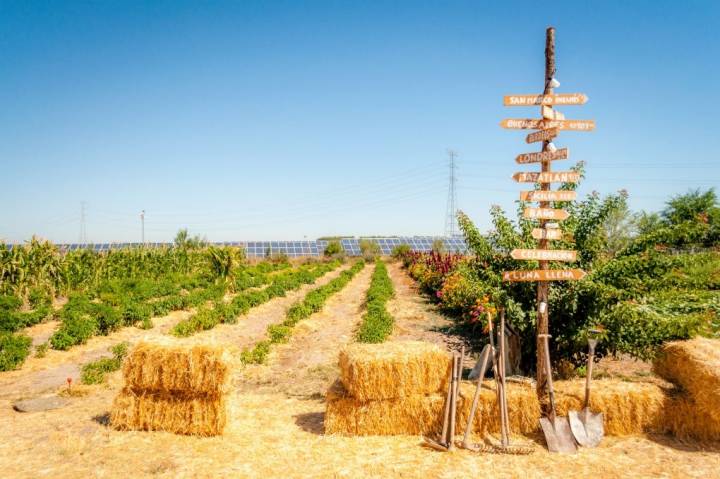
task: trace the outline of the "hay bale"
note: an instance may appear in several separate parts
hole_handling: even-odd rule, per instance
[[[666,343],[653,363],[653,368],[656,373],[665,379],[679,385],[690,394],[698,411],[715,422],[720,423],[720,340],[699,337],[688,341],[675,341]]]
[[[664,420],[668,430],[675,436],[681,439],[693,439],[703,441],[720,441],[720,422],[701,413],[694,399],[686,394],[677,394],[668,398],[668,404],[665,410],[665,415]]]
[[[180,341],[161,340],[152,342],[140,342],[131,352],[123,364],[123,374],[125,381],[125,387],[137,390],[159,392],[172,392],[206,394],[222,394],[228,390],[231,376],[231,356],[224,347],[204,345],[190,345]]]
[[[668,405],[669,391],[653,383],[645,382],[628,382],[607,379],[593,380],[590,402],[590,409],[594,412],[600,412],[604,414],[605,431],[608,436],[620,436],[647,433],[665,433],[668,429],[664,416]],[[569,410],[580,411],[584,404],[584,396],[585,380],[573,380],[571,381],[559,381],[555,382],[557,409],[558,415],[566,416]]]
[[[184,396],[177,393],[135,391],[125,387],[116,398],[113,404],[110,421],[114,428],[121,430],[165,431],[185,435],[212,436],[222,434],[227,422],[227,412],[226,397],[222,395],[207,396],[199,395]]]
[[[351,344],[341,351],[339,358],[341,373],[341,380],[346,390],[356,399],[362,402],[373,400],[392,399],[441,392],[446,386],[451,366],[451,359],[448,353],[432,343],[413,341],[400,341],[378,344]]]
[[[506,389],[507,407],[511,433],[516,434],[531,434],[539,430],[540,406],[534,385],[530,383],[521,383],[507,382]],[[482,436],[488,433],[500,433],[500,422],[495,384],[494,380],[487,380],[483,382],[473,425],[473,432]],[[466,426],[477,384],[462,382],[460,389],[460,399],[458,403],[458,419],[457,428],[458,434],[463,434]]]

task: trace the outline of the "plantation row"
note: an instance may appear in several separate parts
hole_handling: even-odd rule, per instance
[[[357,334],[357,341],[365,343],[383,343],[392,332],[394,320],[392,316],[386,309],[386,302],[394,296],[394,291],[392,283],[389,277],[385,263],[377,258],[376,265],[366,297],[367,311],[363,317],[363,320]]]

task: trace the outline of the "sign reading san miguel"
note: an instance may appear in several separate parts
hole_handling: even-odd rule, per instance
[[[503,102],[504,106],[524,106],[547,105],[580,105],[585,104],[588,100],[587,95],[580,93],[566,93],[568,94],[528,95],[505,95]]]
[[[526,140],[528,144],[541,141],[548,141],[553,139],[558,136],[559,130],[556,128],[551,128],[549,129],[543,130],[536,132],[531,133],[527,135]]]
[[[532,191],[520,191],[520,199],[523,201],[534,201],[538,202],[553,201],[565,202],[574,201],[578,195],[575,191],[565,190],[549,191],[551,190],[536,190]]]
[[[563,220],[567,219],[569,217],[569,213],[566,211],[561,209],[539,208],[525,208],[523,213],[523,217],[529,219],[540,219]]]
[[[556,128],[559,130],[584,131],[590,131],[595,129],[595,122],[592,120],[556,120],[534,119],[505,119],[500,122],[500,126],[507,129],[537,129],[542,130],[552,128]]]
[[[531,234],[534,239],[538,239],[559,240],[563,238],[563,231],[557,228],[551,229],[534,228],[531,233]]]
[[[534,249],[514,249],[511,253],[512,258],[518,260],[556,261],[575,262],[577,254],[576,251],[570,250],[556,250]]]
[[[553,183],[557,182],[564,183],[577,183],[580,179],[579,173],[570,171],[560,171],[558,172],[518,172],[514,174],[512,178],[517,182],[542,183]]]
[[[587,274],[585,271],[578,269],[571,269],[569,270],[533,270],[507,271],[503,272],[503,281],[517,282],[528,281],[526,282],[539,281],[556,281],[579,280],[584,278]]]
[[[545,161],[560,160],[569,158],[569,148],[561,148],[554,151],[545,151],[529,153],[520,154],[516,157],[516,161],[518,164],[539,163]]]

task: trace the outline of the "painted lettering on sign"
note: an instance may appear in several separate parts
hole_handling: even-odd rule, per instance
[[[559,130],[556,128],[550,128],[552,129],[543,130],[536,132],[528,134],[526,138],[526,143],[530,144],[531,143],[542,141],[548,141],[553,139],[558,136]]]
[[[543,105],[541,108],[541,113],[543,118],[551,120],[565,120],[565,115],[560,112],[551,108],[553,107]]]
[[[534,228],[531,233],[532,237],[539,240],[539,239],[558,240],[562,239],[563,235],[562,230],[556,228],[550,229]]]
[[[576,200],[577,194],[575,191],[559,190],[555,191],[545,190],[535,190],[533,191],[520,191],[520,199],[524,201],[535,201],[539,202],[552,201],[562,201],[564,202]]]
[[[557,128],[558,130],[581,131],[590,131],[595,129],[595,122],[592,120],[555,120],[533,119],[506,119],[501,121],[500,126],[507,129],[537,129],[542,130],[552,128]]]
[[[546,105],[580,105],[585,104],[588,100],[587,95],[580,93],[566,93],[568,94],[530,95],[505,95],[503,101],[504,106],[523,106]]]
[[[503,272],[503,281],[517,282],[528,281],[556,281],[579,280],[583,279],[588,274],[584,271],[579,269],[571,269],[569,270],[533,270],[507,271]]]
[[[518,172],[514,174],[512,178],[517,182],[544,183],[552,183],[556,182],[567,183],[576,183],[579,181],[580,177],[579,173],[568,171],[561,171],[557,172]]]
[[[523,213],[523,217],[529,219],[543,219],[564,220],[569,217],[569,213],[566,211],[561,209],[539,208],[525,208]]]
[[[512,258],[519,260],[557,261],[573,262],[576,261],[576,251],[570,250],[556,250],[534,249],[514,249],[511,253]]]
[[[564,159],[569,159],[569,148],[562,148],[554,151],[545,151],[521,154],[516,157],[516,162],[519,164],[538,163],[544,161],[548,161]]]

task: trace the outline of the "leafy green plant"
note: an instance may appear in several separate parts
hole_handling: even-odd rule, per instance
[[[394,296],[394,291],[393,286],[388,274],[386,265],[378,259],[375,264],[376,264],[366,298],[366,305],[367,311],[363,317],[363,320],[357,333],[357,338],[359,342],[368,343],[383,343],[392,332],[394,319],[385,306],[387,301]]]
[[[9,371],[15,369],[22,364],[29,354],[32,341],[27,335],[0,332],[0,371]]]
[[[89,362],[82,366],[81,371],[81,382],[86,385],[99,384],[104,382],[107,374],[120,369],[123,361],[127,354],[129,343],[123,342],[110,348],[110,352],[114,355],[109,358],[101,358],[95,361]]]
[[[323,253],[327,257],[332,257],[342,255],[344,252],[341,242],[338,240],[332,240],[327,243]]]
[[[41,358],[45,357],[50,345],[48,342],[44,342],[36,347],[35,350],[35,357],[37,358]]]
[[[361,239],[359,242],[359,247],[362,257],[367,261],[372,261],[377,256],[381,255],[381,249],[379,245],[376,241],[369,239]]]
[[[405,244],[401,244],[394,247],[393,246],[392,253],[392,257],[396,259],[403,259],[407,254],[411,252],[411,248],[409,245]]]

